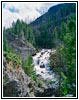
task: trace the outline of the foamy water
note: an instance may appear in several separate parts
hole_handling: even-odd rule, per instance
[[[55,81],[58,79],[55,77],[55,72],[54,74],[53,69],[52,71],[49,65],[50,61],[49,59],[51,51],[52,52],[54,53],[56,50],[53,50],[53,51],[50,49],[44,49],[42,50],[34,56],[33,57],[33,61],[34,67],[36,74],[36,75],[40,75],[44,80],[48,80]]]

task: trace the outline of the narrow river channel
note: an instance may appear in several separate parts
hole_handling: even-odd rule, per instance
[[[55,87],[58,82],[58,78],[56,77],[56,73],[54,72],[53,71],[50,66],[49,64],[50,62],[49,57],[50,59],[50,54],[51,52],[54,53],[57,51],[55,50],[47,49],[43,49],[34,56],[33,57],[33,61],[34,67],[36,74],[36,75],[40,75],[43,79],[44,80],[51,82],[50,86],[51,85],[53,87]]]

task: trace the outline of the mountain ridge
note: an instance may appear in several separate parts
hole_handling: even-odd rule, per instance
[[[46,48],[50,48],[54,45],[53,41],[52,34],[55,28],[56,27],[59,38],[60,36],[60,32],[61,34],[60,30],[60,26],[62,22],[67,22],[67,20],[68,20],[70,16],[75,15],[76,11],[76,4],[74,3],[66,3],[62,4],[59,4],[54,6],[50,8],[49,8],[48,12],[38,18],[29,25],[32,25],[35,37],[36,43],[39,47]],[[49,46],[45,46],[43,45],[47,45],[45,39],[46,41],[45,35],[47,31],[48,37],[49,39],[50,37],[49,43],[50,41],[50,45]],[[45,43],[43,44],[44,43],[40,44],[41,41]]]

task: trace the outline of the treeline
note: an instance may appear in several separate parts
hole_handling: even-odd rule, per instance
[[[35,81],[35,86],[36,84],[39,88],[41,85],[41,84],[37,79],[33,66],[32,62],[33,64],[33,61],[32,56],[29,56],[27,60],[27,56],[25,62],[23,60],[20,54],[16,54],[15,50],[10,46],[9,47],[7,36],[6,38],[6,34],[11,34],[13,35],[11,36],[16,35],[15,39],[17,37],[18,38],[22,40],[22,39],[26,41],[25,39],[28,38],[26,39],[32,43],[34,43],[32,32],[31,28],[32,30],[32,28],[23,22],[19,20],[17,20],[17,22],[12,24],[12,28],[5,29],[4,27],[3,33],[4,37],[3,38],[3,56],[7,59],[7,63],[12,62],[16,69],[17,68],[22,67],[23,68],[25,73],[29,76]]]
[[[54,38],[54,34],[56,30],[58,34],[57,36],[60,37],[61,33],[61,31],[60,26],[62,22],[65,22],[65,24],[71,15],[75,15],[76,11],[76,4],[74,3],[66,3],[64,4],[59,4],[50,8],[47,13],[46,13],[33,22],[32,23],[31,25],[33,26],[35,38],[35,41],[38,46],[38,47],[43,48],[51,48],[55,47],[55,42],[57,42],[53,40],[55,40]]]
[[[40,31],[37,37],[36,38],[36,45],[37,43],[38,47],[43,48],[51,48],[53,44],[52,39],[52,34],[50,34],[48,29],[48,25],[42,25],[41,23],[40,27]]]
[[[61,34],[62,32],[61,37],[61,41],[65,44],[61,46],[60,51],[60,52],[64,59],[64,64],[66,67],[66,73],[65,78],[61,81],[63,82],[62,87],[62,95],[71,94],[73,94],[73,96],[76,96],[76,17],[74,16],[70,16],[72,17],[68,20],[67,24],[63,23],[61,30]]]
[[[54,30],[54,34],[53,34],[55,38],[54,37],[54,41],[56,45],[57,53],[51,56],[51,64],[54,68],[56,72],[57,71],[59,75],[59,84],[60,96],[64,96],[64,97],[68,96],[72,97],[70,96],[76,96],[76,16],[72,16],[68,19],[67,23],[63,22],[62,23],[60,28],[61,30],[61,34],[59,38],[57,34],[56,27]]]
[[[17,21],[12,23],[12,27],[7,29],[6,30],[4,26],[4,30],[3,32],[4,36],[6,34],[12,34],[17,35],[15,36],[25,41],[27,40],[35,46],[36,46],[35,41],[35,39],[32,26],[31,25],[27,25],[24,21],[20,21],[19,18]]]

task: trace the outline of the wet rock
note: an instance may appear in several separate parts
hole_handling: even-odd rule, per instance
[[[35,53],[33,54],[31,55],[34,56],[37,54]]]
[[[39,56],[42,57],[42,55]]]
[[[43,62],[41,62],[40,68],[45,68],[45,64],[44,66]]]
[[[37,74],[37,77],[41,77],[41,75],[39,74]]]
[[[45,52],[41,52],[41,56],[42,55],[46,52],[44,51]]]
[[[40,62],[39,58],[37,61],[37,64],[41,63]]]
[[[40,81],[42,80],[44,82],[41,87],[43,90],[39,89],[37,89],[34,93],[36,97],[50,97],[54,96],[54,97],[59,95],[59,94],[56,83],[57,81],[57,79],[54,75],[54,71],[53,73],[51,66],[49,66],[49,56],[50,58],[49,52],[51,51],[48,52],[44,50],[42,50],[42,52],[37,53],[37,54],[34,60],[35,60],[35,69],[37,69],[36,72],[39,71],[39,75],[36,76],[38,77]],[[36,60],[37,58],[37,60],[40,59],[40,66],[39,64],[37,68]],[[51,84],[53,83],[50,82],[48,85],[46,81],[49,80],[49,81],[53,80],[55,83]],[[39,58],[40,53],[41,55]]]
[[[54,73],[52,71],[48,71],[49,75],[52,75]]]
[[[41,67],[39,68],[45,68],[45,65],[43,64],[39,66]]]
[[[42,70],[41,73],[44,73]]]

